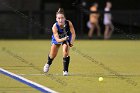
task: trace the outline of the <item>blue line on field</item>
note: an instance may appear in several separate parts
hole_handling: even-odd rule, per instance
[[[1,68],[0,69],[0,73],[1,73],[14,79],[25,84],[34,88],[42,92],[43,93],[58,93],[46,87],[34,82],[23,77],[17,75],[8,71]]]

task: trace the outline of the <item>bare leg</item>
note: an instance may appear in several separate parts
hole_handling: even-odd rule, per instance
[[[108,34],[108,38],[110,38],[113,32],[114,28],[114,27],[111,23],[110,26],[110,30]]]
[[[96,24],[97,30],[97,36],[100,37],[101,35],[100,27],[98,23]]]
[[[70,48],[68,42],[67,44],[63,44],[63,57],[65,57],[69,56],[69,50]]]
[[[53,59],[55,58],[58,52],[58,50],[60,46],[61,45],[58,45],[52,44],[50,52],[49,57]]]
[[[105,25],[105,30],[104,35],[104,39],[108,39],[109,27],[109,25]]]
[[[95,28],[92,24],[92,27],[90,29],[88,33],[88,37],[91,38],[92,38],[94,32],[94,28]]]

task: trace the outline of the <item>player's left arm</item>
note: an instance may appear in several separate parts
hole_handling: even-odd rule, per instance
[[[71,42],[70,42],[72,46],[73,46],[75,39],[76,36],[74,27],[71,21],[67,21],[69,22],[70,31],[72,35]]]

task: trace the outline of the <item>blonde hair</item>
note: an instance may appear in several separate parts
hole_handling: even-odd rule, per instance
[[[59,8],[57,12],[56,11],[56,15],[59,14],[63,14],[65,17],[64,9],[63,8]]]

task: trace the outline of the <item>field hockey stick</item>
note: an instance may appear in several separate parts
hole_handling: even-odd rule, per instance
[[[65,37],[69,37],[67,36],[66,27],[66,23],[63,27],[63,29]],[[66,42],[70,43],[69,44],[69,46],[72,46],[72,43],[71,45],[69,38]]]

